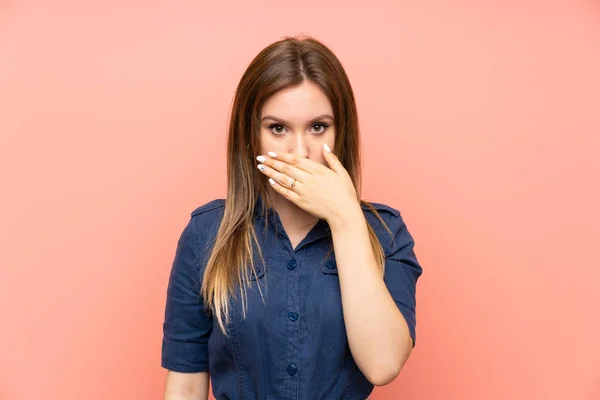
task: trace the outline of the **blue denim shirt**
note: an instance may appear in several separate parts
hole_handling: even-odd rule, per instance
[[[218,399],[310,399],[366,399],[374,388],[358,368],[350,352],[344,323],[337,266],[334,252],[326,258],[333,243],[327,221],[320,220],[294,250],[276,212],[269,212],[266,231],[260,196],[254,212],[255,227],[266,264],[265,268],[256,253],[254,261],[258,274],[252,277],[251,287],[247,293],[247,316],[243,319],[240,297],[231,301],[231,320],[226,337],[205,309],[200,293],[201,279],[210,251],[209,247],[217,232],[223,214],[225,200],[217,199],[194,210],[178,242],[169,280],[163,329],[162,367],[179,372],[194,372],[209,371],[214,395]],[[391,295],[408,324],[411,336],[415,340],[415,285],[422,271],[413,250],[414,242],[399,212],[383,204],[372,203],[392,232],[394,240],[373,214],[363,206],[366,219],[376,232],[386,254],[384,281]]]

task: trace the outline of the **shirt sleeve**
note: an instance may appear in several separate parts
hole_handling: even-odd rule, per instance
[[[389,247],[389,252],[386,256],[384,276],[384,281],[392,297],[407,323],[413,343],[413,347],[415,346],[416,334],[416,317],[415,313],[416,303],[416,284],[418,279],[422,273],[422,269],[418,261],[414,251],[414,241],[405,224],[400,214],[387,224],[393,234],[393,238]]]
[[[168,284],[163,330],[162,351],[161,364],[163,368],[178,372],[197,372],[208,371],[208,339],[213,326],[212,319],[206,312],[203,300],[200,294],[201,281],[200,270],[200,240],[198,232],[198,216],[192,216],[179,238],[171,271]]]

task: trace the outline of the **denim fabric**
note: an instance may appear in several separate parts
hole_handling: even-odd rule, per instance
[[[327,222],[320,220],[294,250],[276,212],[269,212],[266,222],[259,196],[254,213],[255,227],[266,264],[262,264],[255,250],[254,262],[258,272],[251,280],[251,286],[247,293],[247,316],[243,318],[240,296],[231,300],[231,320],[227,335],[223,334],[206,309],[199,294],[202,275],[223,214],[225,200],[217,199],[194,210],[178,242],[169,280],[163,330],[162,367],[179,372],[209,371],[215,399],[341,399],[362,400],[368,397],[373,387],[356,365],[350,352],[343,319],[338,272],[334,253],[327,255],[332,245],[331,233]],[[386,253],[386,269],[384,280],[391,295],[408,324],[411,336],[415,340],[415,285],[422,271],[413,250],[414,242],[399,212],[384,204],[372,203],[393,233],[392,237],[367,208],[363,207],[366,220],[374,229]]]

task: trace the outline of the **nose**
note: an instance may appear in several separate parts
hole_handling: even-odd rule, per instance
[[[293,136],[293,142],[291,145],[292,148],[288,151],[291,153],[296,154],[302,157],[308,157],[308,145],[306,140],[306,136],[303,134],[297,134]]]

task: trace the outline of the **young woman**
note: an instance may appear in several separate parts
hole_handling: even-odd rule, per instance
[[[415,340],[415,287],[422,270],[413,251],[414,242],[398,210],[386,205],[361,201],[358,118],[352,89],[341,63],[327,47],[312,38],[286,38],[265,48],[252,61],[238,85],[231,115],[227,148],[228,183],[227,198],[214,200],[196,209],[179,239],[168,286],[161,365],[169,370],[164,399],[208,399],[209,376],[216,399],[367,399],[374,385],[386,385],[396,377],[409,356]]]

